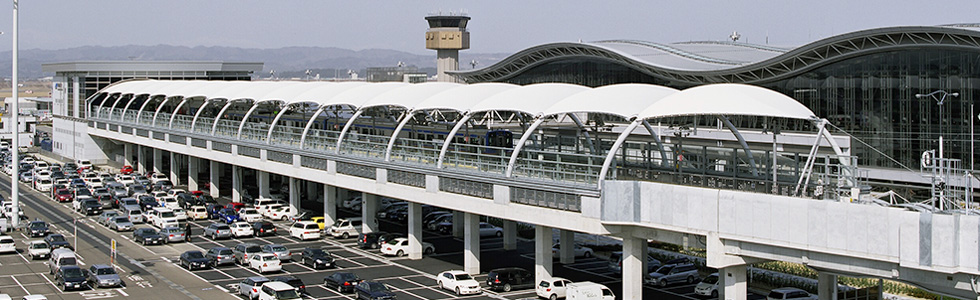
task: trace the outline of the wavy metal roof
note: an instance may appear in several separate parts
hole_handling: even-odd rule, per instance
[[[654,77],[669,81],[678,86],[697,85],[715,83],[760,83],[773,81],[790,76],[847,58],[878,52],[927,47],[970,49],[980,52],[980,31],[975,27],[958,25],[954,26],[921,26],[893,27],[865,30],[833,36],[791,49],[743,43],[723,42],[686,42],[671,44],[664,44],[631,40],[611,40],[586,43],[564,42],[539,45],[518,52],[492,65],[475,70],[448,72],[468,83],[505,81],[539,65],[563,59],[577,59],[589,57],[627,66]]]
[[[741,115],[812,119],[815,114],[798,102],[780,93],[760,87],[740,84],[719,84],[702,86],[679,91],[668,87],[644,84],[622,84],[595,88],[566,84],[539,84],[523,86],[495,83],[469,85],[450,83],[361,83],[357,84],[322,82],[174,81],[137,80],[118,83],[105,88],[90,99],[100,99],[99,94],[137,95],[150,94],[168,97],[181,96],[203,97],[208,100],[217,99],[237,100],[250,99],[256,104],[263,101],[278,101],[286,105],[299,102],[314,102],[322,106],[349,105],[359,109],[376,106],[397,106],[417,110],[450,109],[462,112],[518,111],[537,116],[546,116],[576,112],[590,112],[612,114],[630,118],[646,119],[690,115]]]

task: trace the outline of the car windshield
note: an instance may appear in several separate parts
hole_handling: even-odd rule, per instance
[[[470,275],[466,274],[456,274],[458,275],[454,275],[457,281],[468,280],[472,279],[472,277]]]
[[[146,235],[154,235],[158,233],[153,229],[147,228],[148,229],[144,229],[143,234]]]
[[[33,243],[30,245],[32,249],[44,249],[49,247],[46,243],[40,242],[38,243]]]
[[[98,268],[96,271],[96,275],[109,275],[116,274],[115,270],[112,268]]]
[[[328,254],[324,251],[320,249],[315,249],[311,251],[310,250],[311,256],[327,256]]]
[[[714,284],[718,282],[718,276],[714,275],[712,275],[707,277],[701,282],[708,284]]]
[[[223,214],[227,216],[233,216],[237,215],[237,213],[234,209],[228,208],[229,209],[224,209],[220,212]]]
[[[128,217],[116,217],[114,221],[118,223],[122,223],[127,222],[129,221]]]
[[[276,246],[271,246],[270,249],[275,252],[280,252],[287,251],[287,248],[283,246],[278,245]]]
[[[65,238],[63,236],[59,235],[51,235],[49,236],[48,236],[51,241],[56,242],[64,242],[65,240]]]
[[[37,229],[45,227],[47,225],[43,222],[32,222],[29,227],[32,229]]]
[[[783,299],[784,295],[783,293],[775,291],[773,291],[767,296],[771,299]]]
[[[255,252],[261,252],[261,248],[258,246],[250,246],[245,249],[245,252],[250,252],[248,253]]]
[[[667,274],[671,271],[673,267],[671,266],[663,266],[656,271],[656,273],[663,274]]]
[[[82,276],[82,272],[80,268],[67,268],[62,270],[64,270],[64,277],[67,278],[75,278],[80,277]]]
[[[292,289],[287,289],[289,290],[276,291],[276,296],[275,294],[276,299],[293,299],[300,298],[300,297],[296,290]]]
[[[357,276],[352,273],[338,273],[337,275],[340,280],[345,281],[355,281],[358,279]]]
[[[202,253],[200,252],[194,251],[196,252],[191,252],[187,253],[187,257],[191,259],[195,259],[202,258],[204,257]]]
[[[60,190],[56,193],[59,195],[70,195],[70,191],[69,191],[65,189],[64,190]]]
[[[370,290],[372,292],[385,292],[385,293],[389,292],[388,288],[383,284],[379,283],[371,283],[373,284],[369,284]]]
[[[218,230],[228,230],[231,228],[227,225],[223,224],[219,224],[216,228]]]

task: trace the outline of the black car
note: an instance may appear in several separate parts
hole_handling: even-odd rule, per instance
[[[200,268],[208,268],[209,264],[209,259],[205,257],[201,251],[193,250],[189,251],[186,251],[180,255],[179,264],[188,270],[192,270]]]
[[[274,224],[268,221],[261,221],[253,223],[253,234],[256,236],[276,235],[277,230]]]
[[[396,233],[386,233],[388,234],[381,235],[378,239],[378,244],[380,245],[393,240],[397,238],[404,237],[406,236],[404,234]]]
[[[331,267],[335,267],[335,262],[333,257],[327,252],[321,249],[317,248],[304,248],[301,255],[301,260],[302,264],[310,266],[315,269]]]
[[[214,219],[218,217],[218,212],[225,208],[224,207],[223,205],[215,204],[210,204],[206,206],[207,208],[208,218],[210,219]]]
[[[533,288],[535,284],[534,279],[534,274],[522,268],[511,267],[513,268],[505,268],[493,269],[488,273],[487,284],[491,290],[508,292],[514,289]]]
[[[380,248],[380,243],[379,238],[383,235],[388,234],[385,232],[373,232],[369,233],[364,233],[359,235],[357,239],[357,244],[359,248],[364,249],[375,249]]]
[[[65,238],[62,234],[49,234],[43,240],[49,244],[52,250],[59,248],[67,248],[73,250],[75,249],[72,246]]]
[[[355,286],[362,281],[358,276],[352,273],[348,272],[337,272],[323,278],[323,285],[327,288],[332,288],[336,289],[339,293],[348,293],[353,291]]]
[[[168,180],[163,180],[159,181],[156,181],[158,182],[152,184],[151,189],[154,191],[167,191],[173,188],[173,183]]]
[[[74,190],[75,194],[75,198],[79,198],[81,196],[93,196],[90,190],[89,190],[83,186],[78,188],[77,188]]]
[[[302,280],[296,277],[292,276],[279,276],[271,278],[272,281],[276,281],[285,283],[297,289],[298,292],[302,294],[307,294],[305,287],[305,285]]]
[[[28,232],[30,237],[43,237],[49,233],[49,226],[43,221],[37,220],[29,223],[27,227]]]
[[[139,200],[140,207],[142,207],[144,211],[149,211],[156,207],[160,207],[160,205],[156,199],[151,196],[141,196],[140,195]]]
[[[358,283],[355,289],[356,294],[358,299],[379,300],[395,299],[396,295],[385,285],[383,283],[371,281],[363,281]]]
[[[89,200],[85,200],[82,204],[83,210],[86,215],[94,215],[101,214],[103,210],[103,205],[100,200],[91,199]],[[111,202],[111,197],[110,200]]]
[[[66,291],[74,289],[83,289],[87,287],[86,280],[87,282],[86,272],[78,266],[72,265],[61,267],[55,274],[55,279],[56,285],[61,287],[62,291]]]
[[[133,236],[133,241],[141,243],[144,245],[154,244],[158,245],[163,243],[163,236],[158,233],[155,229],[149,228],[139,228],[134,231]]]
[[[204,203],[203,201],[187,193],[181,193],[176,196],[179,206],[185,209],[188,209],[193,206],[203,205]]]

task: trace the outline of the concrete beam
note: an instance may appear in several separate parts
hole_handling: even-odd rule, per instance
[[[422,223],[422,211],[421,204],[414,202],[409,202],[408,207],[408,232],[409,248],[408,255],[409,259],[418,260],[422,258],[422,245],[421,245],[423,236]]]
[[[479,230],[480,216],[472,213],[465,213],[463,220],[454,219],[454,223],[463,223],[464,229],[464,272],[473,275],[480,274],[480,235]]]
[[[326,225],[328,227],[336,221],[337,217],[336,211],[337,203],[337,188],[334,186],[323,184],[323,200],[324,222]]]
[[[623,244],[622,279],[622,299],[627,300],[638,300],[643,299],[643,279],[646,272],[644,265],[646,261],[646,240],[627,236],[623,238]],[[562,242],[562,251],[567,245],[563,237]]]
[[[517,249],[517,222],[510,220],[503,220],[503,250],[513,250]]]
[[[553,270],[552,239],[552,228],[539,225],[535,227],[535,244],[534,248],[535,256],[535,265],[534,269],[535,275],[535,282],[539,282],[543,280],[552,278]]]
[[[362,233],[369,233],[379,231],[378,227],[378,223],[376,219],[376,214],[380,200],[377,195],[362,192]]]
[[[563,229],[559,231],[559,241],[561,246],[559,250],[560,263],[565,264],[571,264],[575,262],[574,250],[575,242],[575,232]]]

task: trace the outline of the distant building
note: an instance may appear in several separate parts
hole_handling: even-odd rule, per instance
[[[104,161],[108,158],[103,150],[112,148],[107,145],[97,146],[95,141],[88,135],[84,104],[86,99],[97,91],[113,83],[130,79],[197,80],[251,80],[254,73],[262,70],[264,63],[254,62],[177,61],[89,61],[87,62],[66,62],[42,64],[42,72],[53,72],[51,97],[52,97],[53,134],[52,152],[67,158],[76,159],[88,159],[94,162]]]
[[[426,82],[427,78],[427,74],[420,72],[416,66],[399,66],[395,67],[373,67],[367,68],[367,82],[404,82],[415,83]]]

